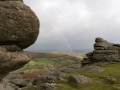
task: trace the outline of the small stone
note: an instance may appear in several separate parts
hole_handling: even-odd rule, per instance
[[[89,72],[100,73],[104,71],[104,70],[97,66],[93,65],[89,66],[87,66],[83,67],[81,71],[85,72]]]
[[[26,84],[28,84],[30,80],[26,79],[12,79],[10,82],[20,87],[24,87],[28,85]]]
[[[56,84],[54,83],[44,83],[43,85],[42,83],[39,90],[55,90],[56,86]]]
[[[77,75],[79,76],[73,75],[72,74],[69,78],[69,81],[74,83],[77,84],[81,84],[86,83],[91,81],[92,79],[89,78],[82,75]]]

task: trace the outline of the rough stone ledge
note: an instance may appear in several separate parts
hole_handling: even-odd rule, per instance
[[[31,57],[26,53],[22,51],[20,52],[12,52],[0,51],[0,80],[10,72],[20,68],[22,67],[31,60]]]

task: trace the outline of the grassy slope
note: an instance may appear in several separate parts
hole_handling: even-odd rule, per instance
[[[72,83],[66,82],[68,83],[62,82],[57,82],[57,84],[61,84],[61,87],[57,87],[59,88],[56,90],[120,90],[120,83],[119,85],[120,81],[120,63],[115,63],[117,64],[109,64],[105,66],[100,67],[105,70],[104,72],[100,73],[90,73],[84,72],[80,73],[74,72],[67,74],[65,78],[67,79],[70,74],[80,75],[84,75],[88,77],[92,78],[93,81],[88,83],[83,84],[79,84],[77,85]],[[102,78],[100,78],[104,76],[109,76],[117,79],[117,82],[113,83],[112,83],[109,81]],[[38,90],[40,89],[34,88],[29,89],[31,88],[27,89],[28,90]]]
[[[101,66],[102,69],[105,70],[104,72],[100,73],[93,73],[81,72],[83,73],[74,72],[67,74],[65,78],[66,79],[72,74],[78,75],[82,75],[86,76],[90,78],[92,78],[93,81],[89,83],[77,85],[73,84],[74,83],[57,82],[57,84],[61,84],[63,86],[57,88],[59,89],[56,90],[120,90],[120,63],[118,62],[119,63],[104,65],[106,66]],[[23,69],[23,71],[27,70],[27,72],[33,72],[35,71],[35,68],[39,69],[37,66],[37,65],[40,66],[43,64],[47,66],[49,65],[47,64],[53,65],[58,64],[56,65],[60,65],[62,64],[74,62],[73,57],[69,56],[57,56],[55,57],[46,57],[38,58],[29,62],[27,65],[28,69],[27,67],[27,69]],[[109,76],[117,79],[118,80],[114,83],[109,82],[111,81],[105,80],[104,78],[100,78],[105,76]],[[31,66],[34,67],[32,66],[36,67],[32,69],[31,70],[28,66]],[[39,90],[34,88],[35,89],[30,88],[32,89],[26,89],[29,90]]]
[[[42,57],[38,58],[34,58],[34,60],[32,60],[21,69],[18,71],[26,73],[31,72],[42,71],[40,70],[44,71],[44,68],[46,72],[48,68],[49,71],[49,69],[53,69],[53,67],[60,67],[67,64],[73,63],[76,61],[72,59],[74,58],[74,56],[64,55],[50,54],[47,55],[45,54],[46,55],[42,54]],[[79,58],[78,59],[79,61]]]
[[[35,61],[36,59],[36,63],[43,64],[53,64],[55,63],[47,58],[36,58]]]
[[[85,72],[79,73],[73,72],[67,75],[67,78],[70,74],[83,75],[84,75],[88,77],[92,78],[93,81],[92,82],[80,85],[76,85],[72,83],[73,84],[69,83],[71,84],[66,83],[62,83],[63,87],[57,90],[120,90],[120,84],[119,86],[120,82],[120,63],[115,63],[117,64],[110,64],[103,67],[100,67],[105,70],[104,72],[100,73],[89,73]],[[105,76],[109,76],[118,80],[114,83],[111,82],[103,78],[100,77],[104,77]]]

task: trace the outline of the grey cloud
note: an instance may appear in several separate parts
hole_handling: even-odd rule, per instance
[[[30,0],[24,0],[25,4],[32,8],[32,9],[36,14],[40,20],[41,25],[40,26],[40,34],[35,44],[28,48],[27,50],[36,50],[41,49],[39,50],[50,49],[92,49],[93,47],[94,39],[97,37],[102,37],[107,40],[116,43],[120,43],[119,36],[120,30],[120,24],[119,26],[120,20],[120,10],[119,12],[120,5],[120,1],[118,0],[34,0],[36,1]]]

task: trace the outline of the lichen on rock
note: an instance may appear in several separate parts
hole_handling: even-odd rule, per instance
[[[30,8],[31,7],[26,6],[23,2],[23,0],[0,0],[0,35],[0,80],[10,72],[20,68],[22,67],[31,60],[31,56],[30,56],[25,52],[22,50],[28,47],[33,44],[36,40],[38,36],[39,32],[39,20],[35,14]]]
[[[17,0],[17,1],[6,0],[4,1],[0,1],[0,12],[3,12],[1,13],[0,14],[0,45],[17,45],[19,48],[24,49],[28,47],[33,44],[36,40],[38,36],[39,32],[39,21],[37,17],[33,11],[27,6],[22,2]]]

